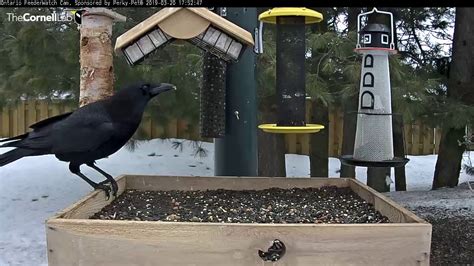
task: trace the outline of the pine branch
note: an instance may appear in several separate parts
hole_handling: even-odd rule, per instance
[[[474,176],[474,166],[470,165],[464,164],[464,168],[467,174],[473,176]]]
[[[418,48],[420,51],[422,55],[422,59],[421,61],[423,65],[426,58],[426,54],[422,47],[422,46],[418,37],[415,30],[414,26],[410,29],[412,29],[412,32],[414,39],[418,46]]]
[[[184,151],[183,150],[183,145],[184,141],[173,141],[172,144],[172,148],[176,149],[177,150],[179,149],[180,152]]]
[[[201,141],[189,140],[185,140],[181,141],[172,141],[172,148],[176,149],[177,150],[179,149],[180,152],[183,152],[184,144],[186,142],[191,142],[191,144],[194,150],[194,155],[195,157],[198,156],[201,158],[206,157],[208,154],[208,150],[202,147],[202,143]]]

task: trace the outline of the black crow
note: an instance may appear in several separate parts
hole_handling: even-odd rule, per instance
[[[45,119],[30,126],[33,131],[11,138],[0,140],[0,142],[7,142],[0,147],[16,147],[0,156],[0,167],[26,156],[35,156],[49,154],[53,154],[61,161],[69,162],[69,170],[80,177],[95,189],[103,189],[108,197],[110,189],[106,184],[110,182],[113,194],[115,197],[118,189],[117,184],[113,177],[95,165],[95,161],[106,157],[118,151],[132,136],[140,124],[144,110],[149,100],[163,92],[176,88],[173,84],[162,83],[157,85],[151,84],[142,84],[133,86],[120,90],[110,97],[81,107],[74,111]],[[106,180],[100,183],[95,183],[79,171],[83,163],[105,176]]]

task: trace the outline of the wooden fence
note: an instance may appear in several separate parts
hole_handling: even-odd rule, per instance
[[[420,155],[437,154],[438,152],[441,135],[441,129],[429,127],[417,121],[413,123],[405,123],[404,128],[406,151],[407,155]],[[329,124],[327,125],[325,130],[329,130],[329,155],[333,157],[341,155],[343,131],[343,123],[344,115],[342,111],[336,110],[332,110],[329,114]],[[301,154],[309,154],[310,150],[310,135],[306,134],[289,134],[285,136],[286,142],[286,148],[288,153]]]
[[[46,118],[70,111],[75,109],[74,104],[58,101],[52,102],[37,100],[21,101],[17,106],[7,106],[3,107],[0,117],[0,137],[11,137],[25,132],[29,130],[29,125]],[[414,155],[436,154],[438,151],[438,146],[441,134],[441,130],[428,127],[418,122],[409,124],[405,124],[404,129],[407,154]],[[149,116],[145,114],[139,130],[144,134],[146,139],[159,138],[172,138],[199,139],[199,127],[191,127],[186,121],[178,119],[173,119],[165,126],[160,125]],[[327,125],[325,130],[329,130],[329,156],[337,156],[341,154],[343,125],[343,112],[336,110],[329,112],[329,125]],[[306,134],[288,134],[286,137],[286,147],[288,153],[303,154],[309,154],[310,150],[310,136]]]

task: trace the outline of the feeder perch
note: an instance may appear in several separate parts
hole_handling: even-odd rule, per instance
[[[340,159],[342,163],[354,166],[379,167],[399,167],[405,165],[408,161],[407,157],[394,157],[392,122],[391,92],[388,55],[397,53],[395,49],[393,32],[393,14],[389,12],[379,11],[375,8],[372,11],[364,13],[358,14],[358,37],[355,51],[363,56],[361,71],[361,75],[359,99],[359,105],[357,115],[357,122],[355,142],[353,155],[343,155]],[[378,13],[383,16],[387,15],[390,19],[390,27],[376,21],[368,21],[363,29],[360,30],[361,22],[362,18],[372,13]]]
[[[311,9],[303,8],[274,8],[263,13],[259,17],[260,23],[267,23],[276,24],[277,39],[276,50],[276,78],[278,103],[277,124],[263,124],[258,127],[265,132],[290,134],[288,133],[315,133],[320,131],[325,126],[317,124],[305,124],[305,102],[306,98],[305,81],[305,25],[322,21],[323,15]],[[261,29],[259,33],[261,37]]]
[[[324,129],[324,125],[314,124],[305,124],[305,126],[277,126],[277,124],[264,124],[257,126],[265,132],[272,133],[290,134],[297,133],[303,134],[306,133],[314,133],[318,132],[322,129]]]
[[[214,13],[206,8],[179,8],[164,8],[117,38],[115,49],[116,52],[122,51],[130,65],[135,65],[139,63],[154,51],[177,39],[182,40],[186,40],[228,62],[237,62],[247,45],[253,47],[254,43],[252,34]]]

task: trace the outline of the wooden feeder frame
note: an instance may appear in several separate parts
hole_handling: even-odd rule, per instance
[[[268,265],[290,265],[295,266],[321,264],[326,265],[429,265],[432,226],[395,202],[356,180],[347,178],[328,178],[238,177],[152,176],[126,175],[117,178],[119,196],[126,189],[157,191],[181,190],[185,191],[214,189],[243,190],[260,190],[274,187],[286,189],[329,186],[348,187],[382,214],[389,218],[391,223],[377,224],[297,224],[217,223],[107,220],[92,220],[88,218],[110,204],[113,199],[106,200],[104,192],[100,190],[94,191],[46,221],[48,260],[50,266],[77,265],[179,265],[267,265],[260,256],[258,250],[266,250],[275,239],[282,241],[286,247],[286,252],[279,260]]]

